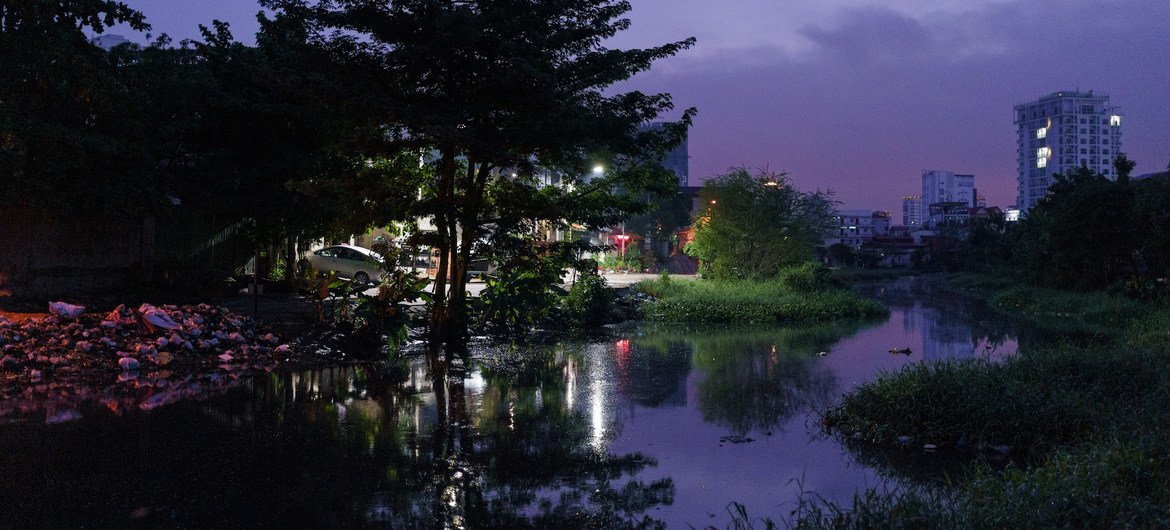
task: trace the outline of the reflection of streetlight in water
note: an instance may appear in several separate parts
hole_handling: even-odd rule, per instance
[[[591,444],[595,450],[600,451],[604,448],[605,421],[604,404],[604,387],[603,382],[599,379],[594,379],[591,386],[591,414],[592,440]]]

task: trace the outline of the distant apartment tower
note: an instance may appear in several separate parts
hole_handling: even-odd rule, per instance
[[[903,218],[903,226],[916,227],[921,226],[923,219],[923,210],[921,198],[918,196],[906,196],[902,198]]]
[[[685,187],[689,186],[689,162],[688,139],[685,135],[680,144],[667,154],[660,162],[664,168],[673,171],[677,177],[680,187]],[[662,122],[653,122],[645,126],[644,130],[659,128],[666,124]]]
[[[934,170],[927,170],[922,172],[922,186],[921,203],[924,210],[929,209],[931,205],[946,202],[963,202],[974,207],[975,190],[974,185],[974,175],[953,173],[948,171]]]
[[[1056,174],[1070,174],[1083,165],[1112,179],[1116,178],[1112,163],[1121,148],[1121,115],[1118,107],[1109,106],[1109,96],[1077,91],[1061,91],[1015,106],[1014,122],[1017,126],[1018,148],[1017,207],[1025,213],[1044,197]]]

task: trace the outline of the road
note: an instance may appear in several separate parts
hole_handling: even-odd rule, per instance
[[[644,274],[640,273],[628,274],[612,273],[614,274],[603,274],[602,277],[606,279],[608,285],[613,288],[623,288],[643,280],[658,278],[659,274]],[[467,291],[470,297],[477,297],[485,289],[485,283],[477,281],[467,283]],[[682,280],[695,280],[697,275],[671,275],[671,278]],[[565,277],[565,288],[572,284],[572,277]],[[369,295],[375,295],[377,291],[376,287],[368,290],[365,293]]]

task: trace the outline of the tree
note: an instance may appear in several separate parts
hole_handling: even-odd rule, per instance
[[[84,30],[99,32],[122,22],[137,30],[149,29],[142,15],[121,2],[106,0],[65,0],[52,2],[34,1],[0,3],[0,100],[0,181],[4,182],[6,203],[52,209],[69,208],[123,213],[128,209],[159,202],[161,196],[152,185],[153,167],[139,141],[149,134],[133,116],[134,101],[117,76],[116,68],[104,51],[88,42]]]
[[[1140,230],[1134,219],[1134,189],[1127,172],[1119,166],[1119,179],[1115,182],[1084,167],[1068,175],[1058,175],[1047,196],[1030,211],[1027,219],[1023,221],[1014,242],[1012,255],[1017,257],[1026,277],[1039,284],[1086,289],[1105,287],[1129,274],[1136,273],[1139,267],[1136,260]]]
[[[351,96],[362,104],[371,121],[359,148],[370,157],[413,149],[433,153],[435,178],[423,188],[423,198],[413,213],[432,219],[437,229],[428,240],[439,253],[436,293],[431,310],[432,343],[461,339],[467,331],[467,296],[463,282],[447,280],[465,276],[475,248],[489,238],[530,241],[531,225],[536,219],[603,227],[643,208],[642,191],[669,192],[674,177],[649,163],[680,140],[694,110],[687,110],[677,125],[639,134],[638,126],[673,107],[669,95],[634,92],[606,95],[607,88],[694,44],[693,38],[648,49],[621,50],[605,48],[602,43],[631,24],[622,16],[631,9],[629,2],[609,0],[516,1],[364,0],[265,0],[261,4],[281,14],[308,21],[308,41],[348,68]],[[564,185],[545,189],[537,185],[537,168],[550,168],[565,177]],[[605,176],[588,182],[581,178],[597,162],[606,166]]]
[[[785,174],[761,171],[754,175],[743,167],[706,182],[700,195],[704,209],[694,225],[696,238],[689,246],[689,253],[700,259],[700,269],[705,277],[723,279],[755,279],[774,277],[782,268],[813,259],[815,246],[819,245],[831,228],[834,205],[829,192],[804,193],[794,189]]]

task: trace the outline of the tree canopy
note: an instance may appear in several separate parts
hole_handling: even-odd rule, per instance
[[[426,184],[412,213],[432,220],[436,229],[426,241],[439,251],[439,277],[431,320],[437,336],[460,336],[466,324],[466,292],[462,281],[446,283],[448,277],[463,278],[478,246],[491,239],[495,248],[521,248],[516,242],[531,242],[534,224],[605,226],[646,207],[643,192],[673,192],[674,176],[652,163],[681,139],[694,111],[686,110],[677,124],[654,131],[639,131],[639,126],[674,107],[668,94],[610,93],[609,87],[694,44],[693,38],[646,49],[621,50],[604,47],[604,41],[629,27],[630,2],[607,0],[541,1],[535,0],[485,1],[264,0],[263,5],[281,16],[304,21],[308,43],[350,71],[351,98],[361,103],[370,123],[355,146],[371,158],[413,149],[430,154],[436,176]],[[600,163],[607,169],[602,176],[586,180],[588,169]],[[558,186],[541,186],[545,170],[557,175]]]
[[[753,174],[744,167],[706,181],[700,195],[703,207],[694,224],[694,241],[689,244],[688,253],[700,259],[700,271],[705,277],[719,279],[756,279],[776,276],[782,268],[813,259],[814,250],[831,228],[834,205],[829,192],[807,193],[794,189],[785,174],[765,171]]]

